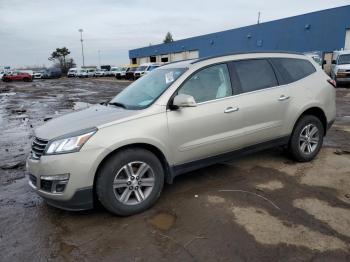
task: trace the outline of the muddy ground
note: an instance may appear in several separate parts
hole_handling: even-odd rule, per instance
[[[178,177],[172,186],[166,186],[159,201],[153,208],[141,214],[125,218],[112,216],[102,208],[83,212],[67,212],[50,207],[31,191],[24,176],[24,161],[29,152],[33,128],[44,123],[48,119],[84,107],[88,103],[99,103],[111,98],[130,83],[109,79],[61,79],[22,83],[0,83],[0,261],[199,261],[350,261],[350,89],[342,88],[337,89],[337,120],[327,135],[323,149],[313,162],[300,164],[293,161],[280,149],[275,149],[219,164]]]

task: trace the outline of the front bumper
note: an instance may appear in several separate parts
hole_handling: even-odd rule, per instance
[[[73,211],[79,211],[91,209],[94,207],[93,200],[93,188],[91,187],[89,188],[85,188],[77,190],[76,192],[70,200],[66,201],[61,201],[55,200],[48,198],[42,196],[45,201],[50,205],[64,210]]]
[[[27,163],[27,171],[29,175],[29,185],[35,190],[37,194],[44,198],[50,205],[67,210],[83,210],[93,208],[93,184],[95,175],[102,151],[102,149],[93,149],[95,150],[82,151],[74,153],[57,155],[43,156],[38,160],[28,158]],[[63,192],[56,192],[47,187],[47,181],[41,177],[43,176],[50,177],[63,175],[65,174],[69,174],[68,182],[65,185]]]
[[[337,83],[350,83],[350,77],[337,77]]]

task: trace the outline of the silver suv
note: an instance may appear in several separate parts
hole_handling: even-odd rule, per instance
[[[29,183],[50,205],[69,210],[79,210],[91,208],[97,200],[112,213],[120,215],[131,215],[142,211],[152,206],[160,196],[164,182],[171,183],[177,175],[234,157],[239,154],[277,146],[285,146],[297,161],[310,161],[316,156],[322,145],[324,135],[335,119],[336,108],[334,83],[313,60],[303,55],[287,53],[247,53],[178,62],[162,66],[134,82],[106,104],[96,105],[84,110],[65,115],[50,121],[36,130],[31,154],[28,160]]]

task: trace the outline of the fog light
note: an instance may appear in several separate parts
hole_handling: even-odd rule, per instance
[[[60,175],[46,176],[42,176],[40,177],[41,181],[40,186],[41,190],[46,191],[52,193],[60,193],[64,192],[65,189],[69,179],[69,174],[64,174]]]

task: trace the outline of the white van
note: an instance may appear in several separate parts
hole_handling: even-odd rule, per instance
[[[109,71],[107,71],[107,75],[109,76],[113,76],[116,77],[116,74],[121,71],[121,67],[111,67]]]
[[[338,83],[336,84],[350,83],[350,50],[346,50],[348,51],[335,51],[333,54],[331,72],[331,77]]]
[[[134,74],[134,78],[135,80],[155,69],[160,66],[162,65],[158,63],[144,63],[146,64],[141,64],[137,69]]]
[[[76,68],[70,68],[67,74],[67,77],[76,77],[78,73],[78,69]]]

